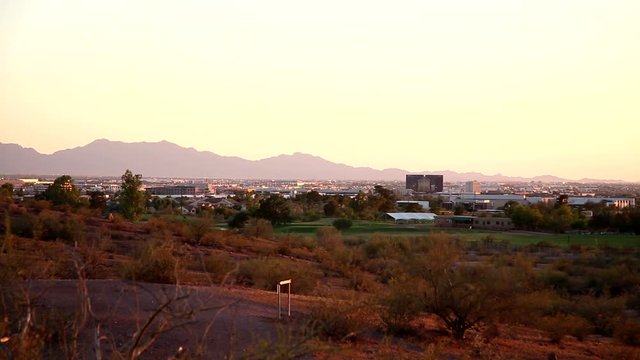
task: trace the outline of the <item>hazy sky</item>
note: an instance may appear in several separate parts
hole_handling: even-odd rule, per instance
[[[584,177],[640,180],[640,1],[590,0],[453,0],[379,1],[321,0],[130,1],[0,0],[0,142],[21,144],[45,153],[86,144],[98,138],[131,142],[168,140],[183,146],[253,159],[300,151],[356,166],[397,167],[412,171],[445,169],[528,176],[550,174],[576,179]]]

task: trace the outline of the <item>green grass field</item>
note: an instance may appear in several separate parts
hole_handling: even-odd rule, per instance
[[[497,241],[508,241],[511,245],[521,246],[533,244],[543,241],[560,246],[581,245],[596,246],[627,247],[640,247],[640,236],[636,235],[613,234],[601,235],[556,234],[521,232],[507,232],[473,229],[455,229],[439,228],[429,224],[396,224],[389,222],[355,221],[353,226],[342,233],[346,237],[366,237],[376,233],[388,235],[424,235],[434,232],[440,232],[453,234],[469,241],[477,241],[490,236]],[[318,221],[294,223],[274,228],[277,234],[292,234],[306,236],[315,236],[317,229],[323,226],[331,226],[331,219],[323,219]]]

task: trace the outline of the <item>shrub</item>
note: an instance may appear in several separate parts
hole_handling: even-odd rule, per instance
[[[71,245],[77,245],[83,243],[85,236],[85,226],[84,221],[80,218],[76,216],[71,216],[66,218],[63,222],[61,231],[59,235],[64,241]]]
[[[235,266],[232,258],[228,255],[224,253],[218,253],[204,256],[203,260],[203,264],[206,271],[210,274],[211,278],[214,282],[220,282],[224,280],[233,270]]]
[[[263,219],[252,219],[249,223],[244,226],[242,233],[246,236],[263,238],[268,239],[273,239],[273,227],[270,221]]]
[[[424,306],[423,298],[420,293],[419,286],[420,281],[417,279],[410,279],[404,278],[393,283],[389,291],[378,300],[383,307],[381,317],[387,331],[393,334],[399,335],[412,333],[413,329],[410,322],[418,315]]]
[[[33,237],[33,217],[25,215],[20,216],[9,217],[10,221],[10,231],[14,234],[21,237],[26,237],[28,238]]]
[[[625,344],[635,346],[640,345],[640,322],[636,320],[626,319],[617,324],[613,334],[615,338]]]
[[[291,278],[292,280],[292,292],[307,294],[312,292],[316,286],[316,282],[319,277],[318,272],[309,265],[303,263],[271,258],[261,258],[240,261],[237,278],[237,282],[247,285],[266,290],[275,290],[277,282]]]
[[[334,220],[332,223],[333,227],[337,229],[339,231],[343,231],[349,229],[353,224],[352,220],[345,218],[341,218]]]
[[[376,275],[379,282],[386,284],[393,278],[397,276],[401,271],[401,262],[397,260],[393,259],[372,259],[365,264],[365,269],[370,272]]]
[[[199,245],[201,243],[201,239],[207,234],[211,227],[212,223],[210,219],[202,217],[203,218],[197,218],[193,220],[189,223],[189,230],[190,240]]]
[[[556,315],[545,317],[540,320],[539,327],[548,332],[552,342],[559,343],[567,334],[575,337],[581,341],[592,331],[592,327],[588,320],[578,316],[558,314]]]
[[[322,336],[331,339],[340,341],[356,337],[372,325],[367,312],[368,306],[361,303],[329,299],[315,305],[311,310],[311,317],[315,330]]]
[[[178,259],[173,254],[172,248],[168,246],[164,246],[158,243],[147,243],[140,257],[135,260],[133,264],[125,269],[125,277],[136,280],[149,282],[168,283],[176,283],[176,275],[178,271]]]
[[[359,291],[374,291],[379,287],[372,275],[356,268],[352,268],[354,269],[349,270],[347,274],[349,282],[349,287],[354,290]]]
[[[604,296],[598,297],[591,295],[583,295],[575,298],[575,303],[572,310],[578,315],[591,321],[594,326],[594,331],[599,334],[606,336],[610,336],[613,334],[615,325],[620,317],[622,317],[625,307],[625,299],[621,297],[615,298],[609,298]]]
[[[550,288],[558,292],[564,292],[568,291],[571,286],[570,281],[568,274],[562,271],[554,270],[547,270],[541,275],[541,279],[544,284]]]
[[[200,241],[200,245],[209,246],[220,248],[224,246],[226,242],[225,239],[225,235],[224,231],[220,230],[212,230],[204,234]]]
[[[34,231],[41,232],[39,236],[37,236],[37,233],[34,233],[34,237],[44,240],[54,240],[58,238],[61,234],[63,225],[62,224],[58,213],[46,210],[39,213],[37,221],[34,225],[34,229],[42,229]]]
[[[541,318],[545,316],[553,315],[561,311],[566,311],[571,305],[570,301],[561,297],[551,290],[545,290],[541,291],[537,291],[520,294],[515,297],[514,302],[513,310],[509,313],[508,322],[513,323],[527,325],[538,325]]]
[[[329,251],[332,251],[339,248],[343,247],[344,245],[341,235],[337,229],[333,227],[324,226],[326,227],[319,227],[316,232],[316,237],[319,246]]]

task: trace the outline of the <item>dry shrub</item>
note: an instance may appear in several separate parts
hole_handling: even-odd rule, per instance
[[[200,245],[206,246],[210,246],[216,248],[221,248],[225,246],[226,240],[225,241],[226,236],[225,232],[221,230],[210,230],[204,234],[200,240]]]
[[[292,278],[292,291],[296,293],[309,294],[315,289],[319,274],[313,267],[305,263],[291,261],[287,260],[270,258],[259,258],[257,259],[251,259],[240,262],[237,277],[237,282],[247,285],[266,290],[275,290],[277,282],[286,279]]]
[[[45,210],[50,210],[52,206],[52,205],[49,201],[43,200],[38,200],[33,203],[33,207],[35,210],[38,213]]]
[[[200,244],[203,237],[208,233],[211,228],[213,224],[211,219],[205,217],[202,217],[191,220],[188,226],[189,232],[189,240],[196,244]]]
[[[170,225],[168,221],[162,218],[158,217],[151,217],[144,225],[145,229],[147,233],[154,234],[163,234],[170,233],[171,229]]]
[[[64,219],[59,237],[67,243],[67,244],[77,246],[83,244],[85,239],[85,227],[84,221],[80,216],[70,215]]]
[[[378,283],[375,280],[374,276],[357,268],[352,268],[354,269],[350,269],[347,275],[349,287],[354,290],[359,291],[372,292],[378,289],[379,287]]]
[[[417,317],[424,307],[424,291],[422,283],[419,279],[406,278],[406,277],[393,282],[388,292],[379,298],[379,303],[382,305],[381,318],[388,332],[397,335],[412,334],[414,331],[411,322]]]
[[[163,283],[175,283],[179,267],[178,258],[174,256],[172,247],[158,243],[147,242],[141,256],[128,266],[124,267],[124,277],[135,280],[141,281]]]
[[[17,216],[8,216],[10,224],[10,231],[15,235],[22,237],[29,238],[33,237],[33,223],[35,216],[23,215]],[[3,231],[5,230],[2,225],[1,227]]]
[[[625,299],[621,297],[611,298],[603,296],[597,297],[590,295],[576,297],[571,310],[583,318],[588,319],[593,323],[595,332],[605,336],[611,336],[614,332],[614,328],[619,318],[621,318],[625,309]]]
[[[44,240],[54,240],[58,238],[62,232],[63,226],[60,216],[57,212],[46,210],[44,210],[38,214],[37,220],[34,224],[34,238]]]
[[[331,253],[320,247],[315,250],[316,257],[319,262],[322,269],[326,272],[333,272],[345,277],[348,276],[352,268],[361,268],[364,262],[364,259],[361,252],[356,249],[345,247],[337,249]]]
[[[631,345],[636,346],[640,345],[640,321],[636,320],[628,319],[624,319],[616,324],[613,334],[614,338],[627,345]]]
[[[372,324],[370,310],[368,305],[360,302],[352,301],[344,301],[332,299],[326,299],[323,301],[315,304],[311,309],[311,316],[313,327],[318,334],[323,337],[339,341],[356,338],[363,332],[371,328]]]
[[[319,227],[316,232],[316,238],[319,246],[331,252],[332,251],[344,247],[344,242],[340,233],[336,228],[328,226],[323,227]]]
[[[378,281],[384,284],[389,283],[391,279],[397,276],[401,273],[401,262],[395,259],[380,259],[373,259],[367,262],[364,267],[366,270],[376,275]]]
[[[261,238],[268,239],[272,239],[274,235],[273,232],[273,227],[270,221],[263,219],[252,219],[243,228],[242,232],[245,236]]]
[[[517,295],[514,300],[514,305],[512,310],[506,320],[510,323],[526,325],[536,325],[542,317],[555,314],[561,310],[565,310],[571,306],[570,301],[566,300],[550,290],[543,290]]]
[[[223,281],[235,268],[235,264],[232,258],[228,255],[224,253],[216,253],[218,254],[205,255],[202,260],[205,271],[209,273],[213,282],[219,283]]]
[[[548,316],[540,319],[538,327],[548,332],[552,342],[559,343],[567,334],[575,337],[581,341],[592,332],[592,326],[589,321],[579,316],[572,315],[556,314],[558,315]]]

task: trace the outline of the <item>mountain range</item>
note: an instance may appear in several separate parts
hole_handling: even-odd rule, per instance
[[[254,161],[232,156],[223,156],[207,151],[198,151],[192,148],[185,148],[167,141],[128,143],[101,139],[84,146],[58,151],[52,154],[42,154],[31,148],[25,148],[16,144],[0,144],[0,175],[57,175],[66,174],[74,176],[121,176],[127,168],[146,177],[257,179],[312,179],[401,181],[409,171],[393,168],[380,170],[367,167],[356,167],[332,162],[316,156],[300,153],[272,157]],[[623,182],[618,180],[604,180],[592,179],[570,180],[548,175],[530,178],[499,175],[486,175],[476,172],[459,173],[448,171],[424,171],[419,173],[442,174],[447,182],[474,180],[485,182],[570,182]]]

